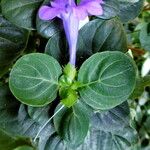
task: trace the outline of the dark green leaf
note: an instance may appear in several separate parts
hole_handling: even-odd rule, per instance
[[[67,64],[69,59],[67,61],[67,54],[68,54],[67,50],[68,50],[67,46],[67,42],[65,38],[63,37],[65,37],[64,33],[60,32],[59,32],[55,34],[49,39],[49,40],[45,48],[45,53],[51,55],[49,56],[53,56],[56,59],[62,64]]]
[[[43,1],[44,0],[2,0],[1,4],[2,8],[2,14],[10,21],[18,26],[28,29],[34,29],[35,27],[35,20],[37,11],[40,5]]]
[[[11,93],[7,85],[1,84],[0,85],[0,125],[7,123],[9,124],[11,123],[11,119],[16,117],[17,111],[19,107],[19,104],[17,100],[16,102],[16,100]],[[15,119],[14,120],[15,122]]]
[[[45,54],[36,53],[32,53],[24,56],[19,59],[14,66],[10,74],[9,83],[10,88],[15,97],[23,103],[33,106],[39,107],[40,106],[46,105],[51,102],[56,98],[58,89],[58,79],[61,74],[61,68],[57,61],[53,58]]]
[[[105,4],[102,4],[103,11],[103,15],[97,17],[99,17],[105,19],[109,19],[117,16],[118,15],[119,5],[118,0],[105,0],[104,3]]]
[[[104,12],[103,15],[97,17],[105,19],[109,19],[113,17],[117,17],[116,16],[120,18],[123,22],[126,22],[135,18],[139,15],[143,6],[143,0],[105,0],[103,5],[102,6]]]
[[[26,30],[21,29],[15,26],[8,21],[1,15],[0,16],[0,77],[5,73],[7,72],[9,68],[12,64],[13,62],[23,51],[25,49],[29,34]]]
[[[27,136],[33,138],[34,138],[39,130],[42,126],[45,122],[43,122],[43,124],[39,125],[39,123],[36,123],[27,113],[26,108],[23,104],[19,107],[18,101],[14,98],[9,90],[7,85],[2,85],[1,83],[0,88],[0,128],[1,128],[6,131],[12,136]],[[45,139],[46,141],[55,131],[53,127],[52,123],[49,123],[43,130],[40,134],[39,137],[39,145],[38,143],[39,150],[44,150],[42,148],[45,143]],[[37,119],[39,120],[38,117]],[[47,121],[46,119],[45,121]]]
[[[109,132],[101,130],[91,129],[91,130],[85,140],[84,144],[82,145],[78,148],[75,150],[88,150],[86,149],[95,150],[124,150],[129,149],[132,145],[135,139],[137,139],[135,132],[131,127],[125,127],[120,130],[116,130],[112,132]]]
[[[150,23],[148,24],[149,23],[145,23],[145,26],[144,24],[140,32],[140,38],[139,36],[140,40],[141,46],[146,50],[150,51]]]
[[[103,112],[96,112],[96,114],[94,114],[92,118],[91,125],[92,126],[84,142],[80,147],[73,149],[69,147],[66,146],[68,145],[61,140],[61,139],[56,133],[51,135],[45,142],[42,146],[47,150],[121,150],[130,149],[130,148],[137,140],[137,135],[134,129],[132,129],[129,125],[129,109],[127,104],[126,102],[111,110]],[[121,116],[120,114],[121,111]]]
[[[92,56],[84,62],[79,71],[78,78],[79,82],[83,83],[84,84],[83,88],[79,91],[81,97],[84,101],[86,103],[95,109],[109,109],[114,107],[120,104],[128,98],[132,92],[134,88],[135,84],[136,72],[135,65],[132,59],[128,56],[120,52],[115,51],[113,52],[108,52],[98,53]]]
[[[55,133],[50,136],[49,137],[46,141],[45,139],[45,143],[44,141],[43,145],[41,145],[42,149],[41,150],[72,150],[70,149],[71,148],[67,149],[65,145],[64,147],[64,143],[60,137]]]
[[[84,58],[84,59],[88,57],[97,52],[108,51],[119,51],[126,52],[127,50],[127,42],[125,33],[122,25],[118,19],[116,18],[115,18],[108,20],[96,19],[92,21],[91,21],[82,28],[81,29],[79,33],[78,47],[77,52],[77,58],[79,59]]]
[[[119,2],[119,12],[120,10],[119,15],[120,19],[124,22],[126,22],[135,18],[139,15],[141,11],[143,6],[143,1],[145,0],[118,0]]]
[[[77,46],[77,61],[78,63],[82,62],[87,58],[93,54],[97,52],[106,51],[119,51],[126,52],[127,50],[127,42],[125,33],[122,25],[118,19],[114,18],[110,20],[96,19],[86,24],[79,32],[79,38]],[[68,47],[64,38],[65,34],[59,32],[51,37],[48,42],[44,51],[48,54],[52,56],[60,62],[64,64],[68,63]]]
[[[88,149],[93,150],[123,150],[128,149],[137,142],[137,134],[135,130],[130,127],[129,122],[129,114],[130,116],[129,108],[127,102],[124,102],[124,103],[108,111],[103,111],[97,112],[93,115],[91,123],[92,127],[88,135],[85,140],[85,142],[76,150],[84,150]]]
[[[63,108],[54,118],[54,124],[56,129],[58,133],[65,141],[69,147],[74,147],[74,148],[78,146],[83,143],[84,140],[87,134],[89,126],[89,121],[88,116],[83,108],[78,103],[73,106],[73,107],[69,109],[70,108]],[[60,104],[56,109],[55,113],[60,107]]]
[[[129,113],[130,115],[129,107],[127,103],[128,102],[124,102],[124,103],[114,108],[107,111],[97,112],[95,112],[92,118],[92,124],[95,129],[104,131],[111,132],[115,130],[122,130],[122,128],[128,126],[129,124]]]

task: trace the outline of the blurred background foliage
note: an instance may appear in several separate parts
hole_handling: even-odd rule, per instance
[[[131,123],[137,130],[139,135],[139,142],[137,146],[136,145],[136,149],[143,150],[150,150],[150,0],[146,0],[142,11],[139,17],[125,25],[126,31],[127,29],[128,43],[128,47],[131,52],[132,50],[132,53],[134,57],[139,70],[138,75],[138,77],[137,86],[133,96],[131,96],[131,100],[129,100],[132,120]]]

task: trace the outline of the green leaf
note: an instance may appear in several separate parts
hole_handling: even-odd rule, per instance
[[[108,111],[98,112],[95,113],[92,118],[89,132],[84,142],[81,146],[77,148],[73,148],[67,147],[67,143],[66,143],[55,133],[53,134],[44,142],[43,147],[47,150],[97,150],[121,150],[130,149],[131,146],[136,142],[137,142],[137,135],[134,129],[132,129],[129,125],[129,109],[127,104],[126,102],[116,107],[115,108]]]
[[[82,107],[77,103],[73,106],[73,107],[69,109],[70,108],[63,108],[54,118],[54,122],[55,128],[60,136],[64,139],[68,146],[71,147],[75,148],[82,144],[87,134],[89,127],[89,121],[88,116]],[[60,105],[57,106],[56,111],[60,108]]]
[[[41,106],[46,105],[51,102],[56,98],[58,89],[58,79],[61,74],[61,68],[57,61],[53,58],[45,54],[36,53],[32,53],[24,56],[19,59],[16,63],[11,71],[9,81],[9,85],[12,92],[18,100],[25,104],[38,107]]]
[[[7,85],[0,84],[0,128],[6,131],[12,136],[25,136],[29,137],[34,138],[45,122],[40,122],[40,124],[36,122],[28,115],[26,107],[23,105],[20,106],[20,105],[16,99],[14,98],[9,89]],[[49,123],[40,134],[39,137],[39,145],[38,143],[39,150],[45,150],[42,148],[45,141],[45,140],[49,140],[48,139],[55,131],[53,126],[52,123]],[[53,110],[50,110],[48,111],[52,113]],[[41,119],[36,118],[39,120]],[[46,119],[45,121],[47,121]]]
[[[59,94],[60,92],[61,101],[65,106],[70,108],[72,106],[76,103],[78,99],[78,95],[77,92],[69,88],[70,89],[66,88],[61,88]]]
[[[99,17],[103,19],[109,19],[117,16],[118,15],[119,5],[118,0],[105,0],[104,3],[105,4],[102,4],[103,11],[103,15],[97,17]]]
[[[2,125],[6,123],[6,121],[9,125],[11,123],[11,119],[16,117],[17,111],[19,107],[19,104],[17,100],[16,102],[16,100],[11,93],[7,85],[1,84],[0,85],[0,125]],[[15,119],[14,120],[15,122]]]
[[[44,0],[9,0],[5,1],[7,0],[2,0],[1,3],[2,10],[2,14],[10,21],[18,26],[28,29],[32,30],[33,29],[35,28],[35,17],[38,9],[40,5],[43,1]]]
[[[65,147],[67,146],[64,146],[64,144],[61,138],[55,133],[50,136],[49,137],[47,140],[46,139],[42,146],[42,150],[69,150]]]
[[[1,15],[0,16],[0,77],[7,72],[9,68],[12,64],[14,60],[16,60],[17,57],[20,56],[24,49],[25,49],[29,34],[29,32],[23,29],[21,29],[15,26],[8,21]]]
[[[28,113],[31,118],[36,122],[42,125],[44,123],[49,119],[49,112],[50,106],[40,107],[40,108],[28,106]]]
[[[64,39],[65,35],[65,34],[61,32],[57,32],[59,33],[54,34],[49,40],[45,48],[45,53],[51,56],[52,56],[60,62],[60,64],[67,64],[69,59],[68,58],[68,53],[67,42],[65,38]]]
[[[110,132],[117,130],[123,130],[121,129],[129,125],[129,120],[130,120],[129,116],[130,112],[129,107],[127,102],[125,102],[120,105],[114,108],[107,111],[105,111],[95,112],[94,115],[93,115],[91,120],[93,128],[96,128],[94,129]]]
[[[145,87],[150,86],[150,75],[149,75],[142,77],[138,77],[136,80],[136,84],[135,88],[130,97],[131,99],[135,99],[140,97],[143,93],[145,89]]]
[[[115,18],[108,20],[96,19],[92,21],[91,21],[82,28],[79,33],[78,47],[77,52],[77,58],[80,59],[81,59],[81,57],[86,58],[97,52],[108,51],[119,51],[126,52],[127,50],[127,44],[126,35],[124,31],[123,27],[119,20],[116,18]]]
[[[122,150],[129,149],[131,147],[132,143],[136,137],[137,135],[135,134],[133,129],[129,127],[125,127],[127,128],[123,128],[120,130],[116,130],[112,132],[109,132],[101,130],[91,129],[88,135],[85,140],[84,144],[82,145],[78,148],[75,150],[84,150],[88,149],[93,150],[99,150],[100,147],[100,150]]]
[[[136,81],[135,89],[134,90],[130,96],[130,99],[135,99],[140,97],[144,91],[145,87],[144,89],[143,78],[137,78]]]
[[[109,19],[113,17],[118,17],[124,22],[130,21],[131,20],[137,17],[140,13],[142,9],[143,5],[143,0],[105,0],[104,3],[105,4],[102,4],[103,11],[104,11],[103,15],[97,17],[105,19]]]
[[[24,105],[20,105],[13,95],[11,93],[7,85],[2,85],[4,84],[0,85],[0,128],[4,130],[10,134],[14,136],[28,136],[34,138],[40,128],[45,122],[44,121],[42,125],[40,125],[33,120],[28,114]],[[47,126],[40,135],[40,137],[46,137],[47,132],[49,134],[50,134],[54,132],[54,130],[50,123]]]
[[[37,13],[36,26],[37,30],[40,35],[44,37],[49,39],[51,37],[61,30],[62,30],[62,22],[61,20],[57,18],[58,19],[48,20],[50,21],[45,21],[40,19],[38,14]],[[45,0],[42,5],[42,6],[45,5],[50,5],[50,0]]]
[[[110,52],[106,52],[98,53],[92,56],[84,62],[79,71],[78,77],[78,81],[84,84],[83,88],[81,88],[79,92],[81,97],[84,101],[86,103],[95,109],[101,109],[103,110],[112,108],[120,104],[126,100],[128,99],[134,88],[135,84],[136,72],[135,65],[132,59],[128,56],[120,52],[114,51],[115,52]]]
[[[140,37],[139,35],[141,45],[142,47],[143,48],[148,51],[150,51],[150,23],[145,23],[142,28],[140,32]]]
[[[11,136],[7,133],[4,131],[0,129],[0,149],[3,150],[14,150],[12,149],[17,150],[22,150],[17,147],[24,146],[25,148],[25,144],[29,149],[27,150],[35,150],[31,147],[31,145],[32,147],[31,142],[29,138],[22,138]]]
[[[119,11],[119,15],[120,19],[124,22],[128,22],[126,21],[132,20],[137,17],[138,17],[138,16],[140,13],[143,7],[143,4],[144,0],[118,0],[119,2],[119,9],[118,13]]]
[[[129,119],[130,111],[129,113],[129,108],[127,102],[125,102],[120,105],[112,109],[107,111],[103,111],[97,112],[92,116],[91,124],[92,126],[89,133],[84,142],[77,150],[84,150],[88,149],[93,150],[98,150],[99,148],[102,150],[123,150],[128,149],[137,142],[137,134],[135,130],[130,127],[129,123],[130,123]]]

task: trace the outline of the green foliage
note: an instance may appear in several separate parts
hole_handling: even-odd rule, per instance
[[[5,74],[16,59],[17,58],[21,55],[26,46],[27,40],[28,40],[29,32],[26,30],[22,29],[18,27],[17,27],[8,21],[1,15],[0,16],[0,77]]]
[[[148,149],[150,134],[149,128],[150,118],[149,114],[150,110],[149,95],[150,78],[149,75],[141,76],[141,71],[143,60],[150,55],[143,56],[146,50],[149,54],[150,46],[149,36],[150,31],[149,26],[150,19],[149,4],[149,0],[145,4],[143,9],[143,0],[104,0],[103,9],[105,13],[101,16],[93,16],[89,18],[89,22],[80,29],[77,47],[77,61],[76,68],[68,63],[68,46],[62,26],[62,22],[57,18],[50,21],[44,21],[39,19],[38,10],[42,5],[48,5],[50,0],[0,0],[0,99],[0,149],[5,150],[88,150],[123,150],[127,149],[136,150]],[[50,121],[46,125],[36,140],[33,140],[36,136],[38,132],[43,126],[57,111],[62,106],[62,110]],[[132,52],[133,59],[126,53],[129,48]],[[143,102],[145,92],[147,96]],[[137,128],[137,133],[133,127]],[[148,141],[147,146],[144,141]],[[135,66],[136,61],[137,67]]]
[[[43,0],[25,0],[27,1],[21,0],[6,0],[8,1],[2,0],[1,4],[2,10],[2,15],[3,13],[5,17],[10,21],[18,26],[28,29],[32,30],[33,29],[35,28],[35,22],[34,24],[36,13],[37,13],[37,9],[38,9]]]
[[[42,106],[47,104],[54,100],[56,97],[57,92],[58,88],[58,77],[59,77],[61,73],[61,69],[59,65],[56,60],[49,56],[44,54],[37,53],[35,54],[29,54],[24,56],[17,61],[12,70],[10,75],[9,84],[10,88],[12,92],[16,97],[19,100],[23,103],[33,106]]]
[[[150,52],[150,23],[145,23],[142,27],[140,32],[140,36],[139,39],[140,37],[140,41],[142,48],[146,49],[144,50],[149,50]]]
[[[113,17],[117,17],[116,16],[120,18],[123,22],[126,22],[133,19],[138,16],[142,8],[143,4],[143,0],[115,0],[105,0],[104,3],[103,7],[104,9],[104,14],[101,16],[98,17],[105,19],[109,19]]]
[[[83,88],[79,91],[81,96],[85,102],[86,103],[95,109],[109,109],[114,107],[120,104],[126,100],[127,100],[135,86],[135,79],[136,73],[134,64],[131,58],[120,52],[104,52],[102,53],[98,53],[86,60],[80,68],[78,78],[79,82],[83,83]]]
[[[85,110],[78,104],[75,104],[72,108],[68,109],[67,108],[63,108],[59,114],[55,117],[54,118],[54,123],[56,130],[58,133],[65,141],[69,147],[75,148],[81,144],[82,144],[87,134],[89,126],[89,120],[88,115],[87,115]],[[55,111],[56,111],[60,108],[59,104]]]

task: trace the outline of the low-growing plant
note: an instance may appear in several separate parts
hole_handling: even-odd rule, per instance
[[[137,105],[136,100],[142,95],[144,88],[150,85],[150,76],[140,77],[141,66],[139,59],[143,57],[146,51],[150,51],[150,42],[149,1],[139,0],[39,0],[0,0],[0,150],[89,150],[138,150],[141,146],[139,133],[143,128],[139,131],[137,128],[139,121],[136,110]],[[149,121],[149,117],[147,117],[145,125],[147,128]]]

